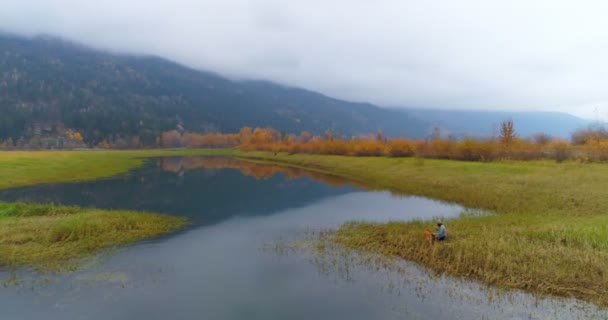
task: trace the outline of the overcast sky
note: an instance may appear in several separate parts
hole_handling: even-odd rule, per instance
[[[319,91],[338,98],[371,102],[382,105],[426,108],[565,111],[590,118],[608,117],[608,1],[546,1],[516,0],[501,1],[435,0],[431,1],[411,0],[173,0],[169,1],[139,0],[0,0],[0,30],[28,35],[43,33],[60,36],[100,48],[122,52],[159,55],[196,68],[214,71],[233,78],[263,79]]]

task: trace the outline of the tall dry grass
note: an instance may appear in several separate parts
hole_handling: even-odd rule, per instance
[[[152,237],[176,230],[185,224],[185,220],[181,218],[156,214],[120,210],[114,211],[58,206],[49,204],[0,203],[0,267],[15,267],[26,266],[45,271],[51,270],[60,271],[76,267],[80,259],[113,246],[117,246]]]
[[[438,272],[477,279],[485,283],[507,288],[518,288],[537,293],[575,297],[608,307],[608,216],[605,211],[608,206],[608,168],[605,164],[576,161],[557,162],[544,160],[524,161],[470,162],[413,158],[369,157],[355,157],[295,154],[270,154],[262,152],[250,152],[238,156],[329,173],[365,184],[376,189],[385,189],[457,203],[466,207],[487,210],[486,216],[464,216],[444,221],[448,229],[448,241],[429,246],[422,236],[423,229],[434,227],[430,221],[394,222],[384,224],[362,223],[348,223],[332,234],[333,240],[347,248],[415,261]]]

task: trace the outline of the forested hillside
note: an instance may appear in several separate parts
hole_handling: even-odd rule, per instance
[[[153,145],[162,131],[174,129],[196,132],[235,132],[243,126],[273,127],[283,132],[298,133],[304,130],[319,134],[329,129],[340,136],[374,132],[381,130],[388,134],[417,136],[424,135],[424,124],[411,120],[407,114],[379,108],[370,104],[354,103],[334,99],[312,92],[259,81],[231,81],[211,73],[197,71],[160,58],[111,54],[90,49],[54,38],[42,37],[28,39],[0,35],[0,141],[11,137],[14,144],[21,138],[21,143],[56,144],[58,136],[67,142],[79,142],[68,137],[65,130],[72,129],[70,134],[79,133],[87,144],[94,145],[104,140],[113,141],[120,139],[133,144]]]
[[[212,73],[199,71],[156,57],[112,54],[51,37],[22,38],[0,34],[0,148],[71,148],[101,145],[108,147],[130,147],[161,146],[159,138],[163,132],[175,130],[180,133],[238,132],[241,127],[272,127],[282,133],[296,134],[306,131],[313,135],[321,135],[329,129],[335,137],[348,138],[356,135],[381,133],[390,137],[427,138],[438,133],[443,137],[486,137],[495,134],[496,125],[507,118],[513,119],[518,133],[522,137],[540,132],[565,138],[573,131],[588,124],[585,120],[563,113],[523,113],[387,109],[364,103],[356,103],[335,99],[307,90],[286,87],[264,81],[233,81]]]

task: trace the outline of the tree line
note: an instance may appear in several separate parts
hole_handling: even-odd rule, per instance
[[[93,146],[86,146],[79,132],[69,129],[62,129],[61,134],[52,138],[39,134],[26,141],[15,141],[10,138],[0,143],[0,149],[65,149],[91,147],[110,149],[149,148],[236,148],[246,151],[261,151],[334,155],[408,157],[473,161],[553,159],[559,161],[574,159],[581,161],[608,161],[608,131],[603,126],[597,125],[578,130],[572,134],[571,141],[553,137],[540,133],[524,138],[518,136],[513,121],[507,120],[501,123],[497,135],[486,138],[469,138],[459,139],[442,137],[439,128],[434,128],[427,139],[412,139],[396,137],[388,137],[379,131],[374,134],[359,135],[350,137],[336,136],[331,130],[327,130],[321,135],[314,135],[304,130],[298,134],[284,133],[269,127],[243,127],[236,133],[208,133],[204,134],[186,131],[178,126],[177,129],[162,132],[152,143],[145,143],[137,137],[125,138],[105,139]]]
[[[594,126],[573,132],[572,141],[559,138],[554,138],[542,133],[525,138],[519,137],[515,130],[515,125],[511,119],[501,122],[499,132],[496,137],[455,139],[442,137],[439,129],[435,129],[427,139],[388,138],[380,131],[374,134],[361,135],[348,137],[336,137],[331,130],[325,131],[323,135],[313,135],[306,131],[297,134],[284,134],[272,128],[256,128],[244,127],[237,133],[226,134],[216,133],[209,134],[181,133],[177,130],[165,131],[159,139],[159,146],[166,148],[238,148],[245,151],[258,151],[317,154],[359,156],[419,157],[424,158],[475,161],[552,159],[558,161],[573,159],[586,162],[608,160],[608,131],[601,126]]]

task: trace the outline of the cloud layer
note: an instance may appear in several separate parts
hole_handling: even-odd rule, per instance
[[[3,0],[0,12],[0,30],[27,35],[43,33],[61,36],[99,48],[121,52],[159,55],[196,68],[214,71],[235,78],[265,79],[315,90],[344,99],[374,102],[381,105],[432,108],[566,111],[585,116],[608,115],[608,22],[605,18],[608,1],[489,1],[331,0],[286,1],[274,0],[180,0],[164,1],[142,0],[111,0],[99,1],[77,0]]]

